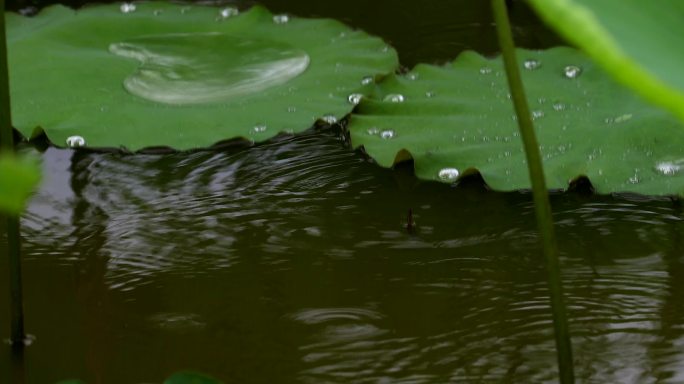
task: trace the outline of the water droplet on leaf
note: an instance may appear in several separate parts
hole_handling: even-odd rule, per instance
[[[239,14],[239,10],[237,8],[233,7],[228,7],[221,9],[219,12],[219,18],[221,19],[225,19],[229,18],[233,16],[237,16]]]
[[[363,95],[359,93],[353,93],[348,96],[348,102],[354,105],[356,105],[360,103],[363,97]]]
[[[459,175],[459,173],[458,169],[454,168],[444,168],[439,171],[438,175],[439,179],[443,180],[444,181],[453,181],[457,179]]]
[[[566,66],[564,69],[564,74],[566,78],[573,79],[579,77],[582,71],[581,68],[576,66],[570,65],[571,66]]]
[[[333,124],[337,123],[337,117],[331,114],[327,114],[323,116],[320,119],[327,123],[332,125]]]
[[[405,101],[405,99],[403,95],[399,94],[389,94],[385,96],[383,100],[395,103],[400,103]]]
[[[523,64],[524,68],[528,70],[535,70],[541,67],[541,63],[539,60],[533,59],[528,59],[523,62]]]
[[[180,105],[217,103],[264,91],[272,87],[286,83],[306,70],[310,61],[309,56],[303,51],[281,42],[262,40],[251,40],[216,32],[207,33],[180,33],[142,36],[121,42],[110,44],[109,51],[119,56],[140,61],[140,67],[124,80],[124,88],[132,94],[148,100],[167,104]],[[216,52],[201,47],[230,47],[231,57],[229,64],[215,59]]]
[[[85,146],[86,143],[84,138],[82,136],[75,135],[71,136],[70,136],[66,139],[66,143],[68,147],[72,148],[76,148]]]
[[[492,69],[488,67],[483,67],[479,69],[479,73],[484,75],[485,74],[490,74],[492,73]]]
[[[136,5],[132,3],[122,3],[120,7],[120,11],[125,14],[134,12],[136,9]]]
[[[553,109],[556,111],[562,111],[566,109],[566,106],[562,103],[554,103],[553,105]]]
[[[676,174],[680,171],[681,167],[680,165],[673,162],[661,162],[657,164],[656,164],[655,168],[657,172],[667,176],[672,176]]]
[[[368,85],[373,83],[374,81],[374,77],[372,76],[366,76],[362,78],[361,83],[363,85]]]
[[[379,130],[377,127],[372,127],[367,130],[367,134],[374,136],[374,135],[378,135],[380,131]]]
[[[289,16],[286,14],[280,14],[278,15],[274,15],[273,18],[273,22],[276,24],[285,24],[289,22]]]
[[[258,124],[253,127],[253,131],[257,133],[261,133],[266,131],[267,130],[267,126],[263,124]]]
[[[384,130],[380,132],[380,137],[383,139],[391,139],[397,136],[394,130]]]

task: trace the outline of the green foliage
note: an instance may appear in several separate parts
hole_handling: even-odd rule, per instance
[[[587,175],[600,193],[627,191],[649,194],[684,194],[684,179],[679,172],[684,163],[684,131],[681,123],[667,113],[646,103],[613,81],[589,59],[578,51],[570,48],[556,48],[545,51],[517,50],[523,69],[523,77],[543,158],[547,185],[553,189],[565,188],[570,180],[581,175]],[[392,76],[377,87],[372,98],[363,101],[351,119],[349,127],[354,146],[362,146],[382,166],[389,167],[398,161],[413,157],[417,176],[426,179],[453,181],[452,174],[443,170],[453,168],[461,171],[473,168],[479,170],[488,184],[496,190],[529,189],[530,185],[525,159],[500,58],[489,59],[467,51],[450,65],[443,67],[419,65],[408,75]]]
[[[588,54],[621,82],[627,85],[649,100],[666,108],[684,121],[684,78],[681,74],[681,67],[684,62],[684,52],[681,48],[681,37],[684,33],[684,3],[680,0],[665,0],[651,1],[629,0],[612,1],[606,0],[530,0],[529,2],[546,22],[557,30],[570,42],[585,50]]]
[[[38,165],[34,158],[18,158],[12,155],[6,154],[0,155],[0,212],[14,215],[18,215],[22,212],[27,201],[40,179],[40,173]]]
[[[362,84],[362,78],[373,79],[394,70],[398,64],[396,52],[379,39],[330,19],[305,19],[272,14],[258,6],[238,15],[236,9],[172,4],[160,2],[146,2],[133,5],[119,4],[87,7],[77,11],[53,5],[31,18],[7,13],[8,44],[14,125],[26,136],[36,135],[42,128],[56,145],[64,145],[69,137],[82,136],[89,147],[125,147],[132,150],[155,146],[166,146],[181,150],[209,146],[222,140],[237,137],[260,141],[282,132],[299,132],[309,128],[320,118],[341,118],[353,108],[347,97],[353,93],[368,93],[373,84]]]

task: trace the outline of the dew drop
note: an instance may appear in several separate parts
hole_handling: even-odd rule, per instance
[[[136,9],[136,5],[132,3],[122,3],[120,7],[120,11],[125,14],[134,12]]]
[[[562,103],[554,103],[553,105],[553,109],[556,111],[562,111],[566,109],[566,106]]]
[[[380,131],[379,130],[377,127],[372,127],[367,130],[367,134],[373,136],[378,135]]]
[[[71,136],[70,136],[66,139],[66,143],[68,147],[72,148],[76,148],[85,146],[86,143],[84,138],[82,136],[75,135]]]
[[[330,125],[337,123],[337,117],[331,114],[327,114],[323,116],[322,115],[321,120],[322,120],[328,124],[332,124]]]
[[[405,99],[403,95],[399,94],[389,94],[385,96],[383,100],[395,103],[401,103],[405,101]]]
[[[535,70],[541,67],[541,62],[535,59],[528,59],[524,61],[523,65],[525,69],[530,70]]]
[[[363,85],[368,85],[374,83],[374,77],[372,76],[366,76],[362,78],[361,83]]]
[[[253,127],[253,131],[256,133],[261,133],[266,131],[267,130],[267,126],[263,124],[258,124]]]
[[[354,105],[358,105],[361,101],[363,97],[363,95],[359,93],[353,93],[348,96],[348,102]]]
[[[407,75],[407,77],[409,80],[414,81],[418,79],[419,77],[420,76],[416,73],[411,73]]]
[[[156,10],[154,10],[153,13],[154,16],[160,16],[163,12],[162,10],[158,9]]]
[[[540,110],[534,110],[536,111],[532,111],[532,119],[535,120],[544,117],[544,112]]]
[[[291,106],[287,108],[287,112],[292,113],[296,112],[296,108],[297,107]]]
[[[479,73],[484,75],[493,73],[492,72],[492,69],[488,67],[483,67],[479,69]]]
[[[435,97],[435,95],[436,95],[434,91],[427,91],[425,94],[426,97],[431,98]]]
[[[380,132],[380,137],[383,139],[391,139],[397,136],[394,130],[384,130]]]
[[[239,14],[239,10],[237,8],[233,7],[227,7],[225,8],[224,8],[219,11],[219,15],[220,19],[225,19],[229,18],[233,16],[237,16]]]
[[[438,176],[440,180],[447,181],[453,181],[457,179],[459,175],[459,173],[458,169],[454,168],[443,168],[438,172]]]
[[[581,68],[576,66],[570,65],[571,66],[566,66],[564,69],[564,74],[566,78],[573,79],[579,77],[582,71]]]
[[[624,114],[614,118],[613,121],[616,123],[621,123],[631,119],[634,116],[631,114]]]
[[[274,15],[272,19],[275,24],[285,24],[289,22],[289,16],[286,14],[281,14],[277,15]]]
[[[672,176],[676,174],[680,171],[681,167],[680,165],[672,162],[661,162],[657,164],[656,163],[655,170],[658,172],[664,175],[668,176]]]
[[[363,95],[359,93],[353,93],[347,97],[347,101],[348,100],[350,104],[352,104],[356,105],[361,102],[361,99],[363,99]]]

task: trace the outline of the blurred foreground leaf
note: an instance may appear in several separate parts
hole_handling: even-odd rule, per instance
[[[629,0],[530,0],[529,2],[542,18],[569,41],[581,48],[618,80],[651,101],[667,109],[684,121],[684,77],[681,72],[684,61],[681,39],[684,34],[684,2],[680,0],[663,0],[651,1]]]
[[[40,180],[40,169],[35,159],[28,157],[18,157],[3,153],[0,157],[0,212],[15,215],[20,214],[23,210],[27,201]]]

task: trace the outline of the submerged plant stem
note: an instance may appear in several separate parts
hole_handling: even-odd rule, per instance
[[[13,348],[23,348],[26,339],[24,327],[23,296],[22,283],[21,260],[20,225],[19,217],[15,216],[10,216],[6,218],[8,245],[10,281],[11,329],[10,341]]]
[[[515,53],[514,44],[506,7],[504,0],[492,0],[492,7],[509,86],[514,105],[526,155],[532,187],[537,222],[547,266],[548,281],[555,333],[556,346],[558,354],[559,374],[561,383],[574,383],[574,376],[572,350],[564,301],[557,247],[556,243],[549,199],[544,177],[543,168],[529,108],[527,103]]]
[[[12,215],[6,218],[10,281],[11,331],[10,340],[13,346],[19,348],[23,346],[25,341],[23,306],[21,274],[20,245],[20,224],[18,216]],[[13,133],[11,123],[10,100],[6,42],[5,21],[4,12],[0,17],[0,152],[6,152],[10,153],[14,151]],[[4,0],[0,0],[0,9],[4,10]]]

